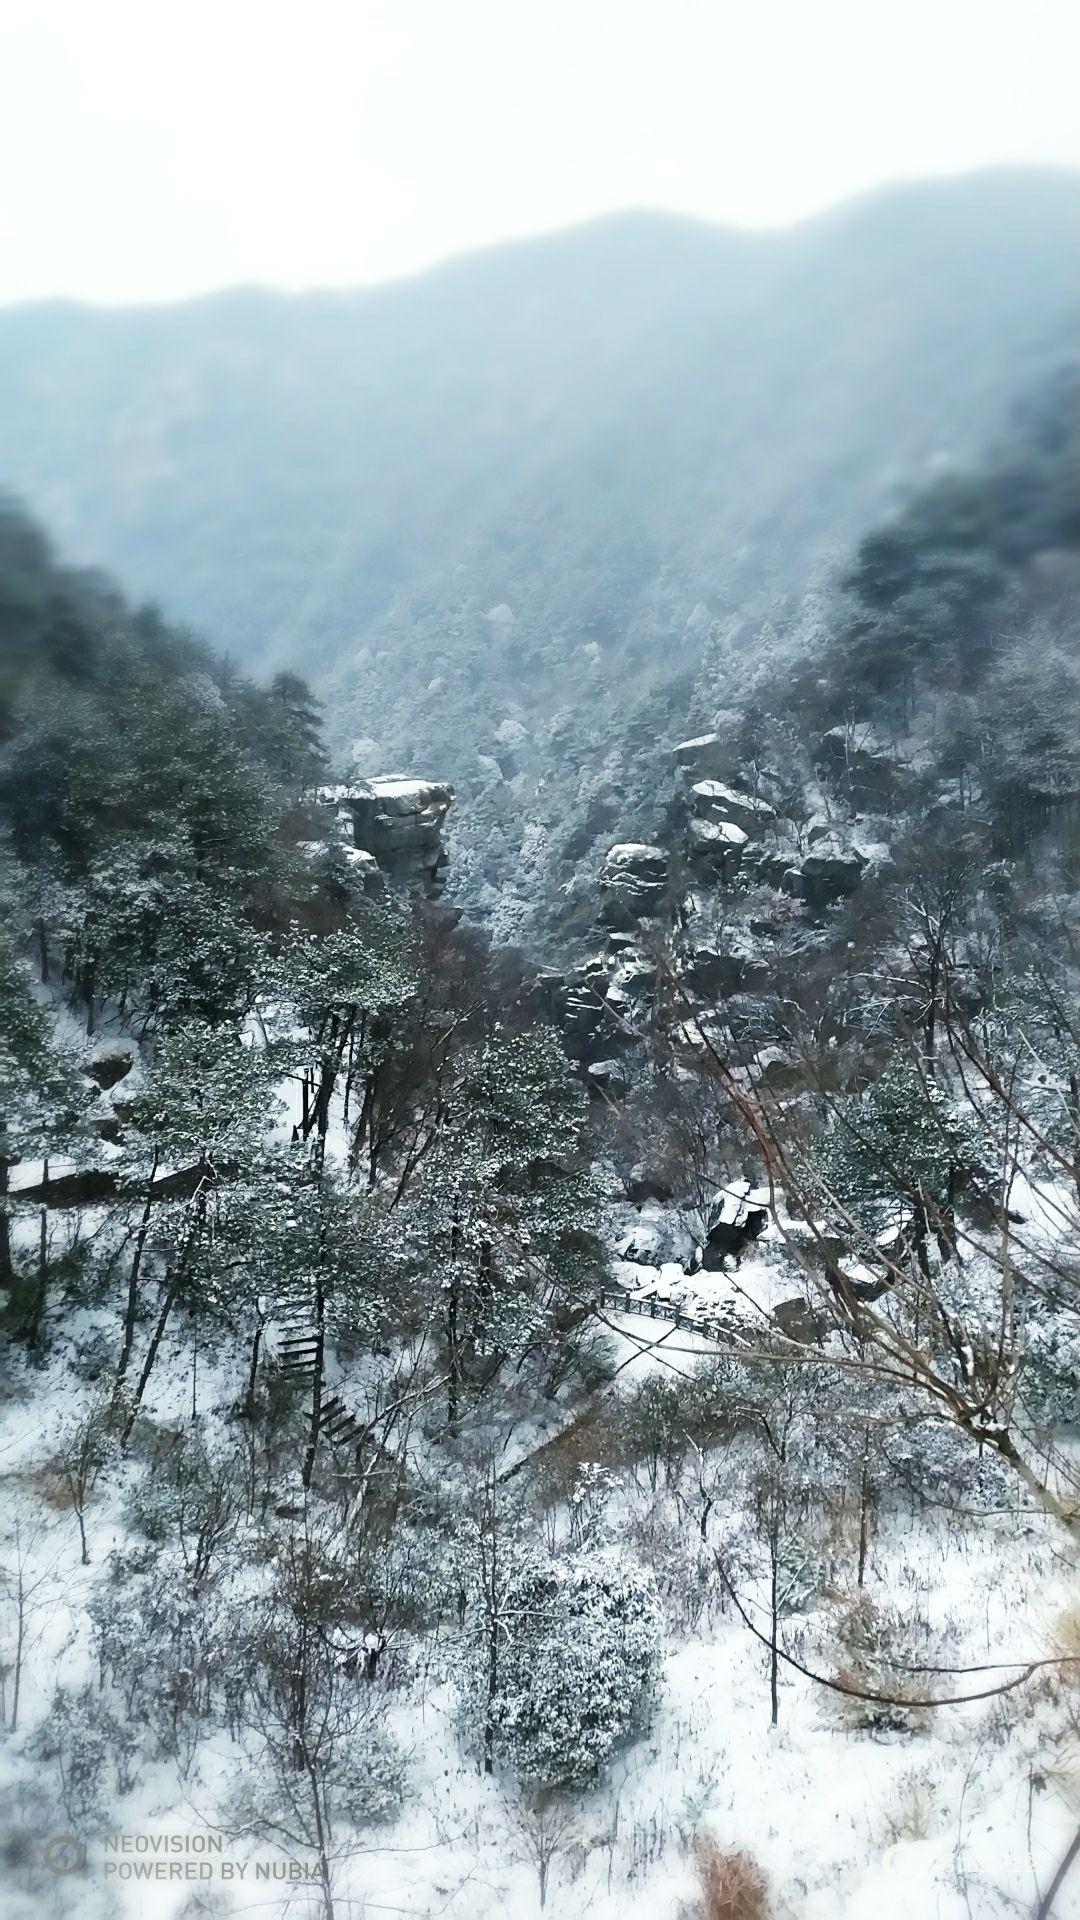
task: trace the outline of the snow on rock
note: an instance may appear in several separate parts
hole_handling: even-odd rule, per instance
[[[320,807],[335,809],[351,831],[351,845],[373,857],[392,882],[401,882],[435,897],[442,889],[447,861],[441,830],[454,798],[453,788],[444,782],[424,780],[398,774],[319,788],[316,797]]]
[[[662,848],[638,843],[618,843],[610,848],[604,859],[599,884],[606,895],[605,916],[632,920],[657,913],[663,903],[668,879],[668,858]]]
[[[686,1262],[693,1249],[693,1236],[678,1210],[647,1201],[638,1207],[620,1206],[612,1209],[614,1233],[612,1243],[617,1258],[622,1261],[658,1269],[670,1262]]]
[[[699,818],[733,824],[743,832],[744,838],[761,833],[776,820],[776,811],[768,802],[714,779],[704,779],[695,782],[691,788],[690,799],[695,813]]]

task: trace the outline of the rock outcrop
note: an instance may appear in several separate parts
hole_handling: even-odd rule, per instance
[[[600,884],[605,896],[604,918],[611,924],[657,916],[665,903],[668,878],[668,859],[664,850],[656,846],[633,843],[620,843],[611,848],[605,858],[600,877]]]
[[[626,1064],[616,1059],[603,1059],[591,1063],[586,1069],[586,1078],[590,1091],[599,1098],[623,1099],[628,1091],[629,1083]]]
[[[725,999],[741,993],[764,991],[769,982],[770,972],[768,964],[759,956],[748,956],[735,951],[721,951],[706,944],[692,949],[681,966],[681,977],[692,990],[705,1000]]]
[[[686,854],[688,862],[697,869],[703,869],[713,874],[720,880],[732,878],[737,870],[749,838],[744,830],[732,822],[695,818],[688,823],[686,842]]]
[[[796,884],[791,889],[814,911],[818,911],[855,892],[859,886],[867,863],[866,857],[856,849],[845,846],[833,839],[822,839],[804,858],[795,876]]]
[[[895,755],[880,739],[868,723],[854,726],[836,726],[825,733],[820,742],[817,757],[822,771],[833,786],[842,793],[854,811],[888,811],[902,795],[908,776]]]
[[[442,893],[448,861],[442,835],[443,824],[454,798],[453,790],[448,784],[393,775],[318,790],[319,805],[335,809],[341,843],[370,858],[390,884],[436,898]],[[372,878],[369,868],[365,870],[365,885]]]
[[[776,810],[766,801],[715,779],[703,779],[695,782],[690,789],[690,801],[696,819],[733,825],[742,831],[744,837],[759,836],[776,821]]]
[[[688,783],[710,778],[722,778],[730,769],[730,747],[714,732],[680,742],[673,750],[677,776]]]
[[[692,1241],[681,1219],[667,1207],[657,1203],[645,1203],[637,1208],[635,1217],[620,1232],[616,1224],[614,1247],[617,1259],[638,1265],[658,1268],[675,1263],[684,1266],[692,1251]],[[615,1209],[616,1217],[630,1210]]]

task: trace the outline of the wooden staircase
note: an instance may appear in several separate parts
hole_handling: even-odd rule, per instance
[[[747,1325],[729,1310],[682,1306],[656,1297],[636,1299],[622,1289],[609,1289],[595,1296],[587,1310],[599,1314],[614,1312],[665,1321],[677,1329],[701,1335],[725,1347],[747,1344]],[[278,1330],[275,1356],[269,1363],[278,1374],[300,1384],[314,1382],[319,1346],[319,1332],[310,1291],[295,1286],[280,1296],[267,1317]],[[371,1433],[337,1394],[331,1394],[321,1400],[319,1412],[319,1435],[335,1450],[349,1450],[358,1466],[361,1445],[373,1443]]]
[[[315,1371],[319,1340],[310,1291],[297,1286],[280,1296],[268,1317],[279,1330],[278,1353],[274,1364],[277,1371],[293,1378],[311,1379]]]
[[[269,1317],[278,1331],[276,1358],[270,1363],[276,1372],[299,1384],[312,1383],[315,1377],[320,1337],[310,1291],[298,1286],[279,1296]],[[355,1456],[362,1442],[371,1439],[363,1424],[337,1395],[331,1394],[321,1399],[319,1411],[319,1435],[335,1449],[351,1448]]]

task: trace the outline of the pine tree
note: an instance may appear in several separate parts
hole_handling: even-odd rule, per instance
[[[474,1724],[486,1729],[490,1760],[514,1773],[519,1780],[548,1787],[581,1786],[600,1778],[620,1746],[648,1729],[659,1686],[661,1650],[660,1612],[651,1578],[611,1550],[545,1563],[507,1553],[494,1578],[478,1586],[467,1623],[469,1651],[466,1703]]]
[[[14,1274],[9,1191],[11,1166],[22,1159],[46,1153],[52,1143],[69,1135],[78,1107],[75,1080],[53,1048],[47,1016],[32,996],[28,971],[17,956],[6,929],[0,926],[0,1285],[10,1287]]]

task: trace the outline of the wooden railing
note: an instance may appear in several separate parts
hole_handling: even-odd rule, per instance
[[[734,1336],[745,1338],[746,1326],[729,1310],[713,1310],[700,1305],[692,1308],[654,1296],[637,1299],[620,1288],[600,1292],[594,1299],[594,1312],[613,1311],[667,1321],[678,1329],[701,1334],[726,1343]]]

